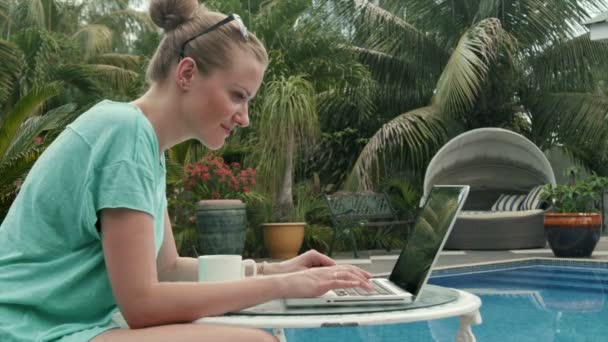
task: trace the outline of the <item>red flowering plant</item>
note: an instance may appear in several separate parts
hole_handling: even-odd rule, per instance
[[[235,162],[227,164],[222,157],[209,154],[202,159],[194,163],[185,165],[185,177],[183,181],[185,191],[191,191],[197,200],[208,199],[245,199],[246,195],[256,183],[256,171],[251,167],[244,169],[240,163]]]

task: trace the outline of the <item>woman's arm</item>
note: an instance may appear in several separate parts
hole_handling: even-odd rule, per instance
[[[164,237],[162,245],[157,258],[157,268],[159,281],[165,282],[184,281],[198,281],[198,261],[196,258],[182,257],[179,256],[176,247],[169,215],[167,210],[165,210],[164,225]]]
[[[176,247],[168,212],[165,210],[164,229],[164,240],[158,255],[157,262],[158,277],[160,281],[198,281],[198,261],[196,258],[184,257],[179,257]],[[277,263],[258,263],[257,266],[258,273],[265,275],[279,274],[299,271],[314,267],[332,266],[336,265],[334,260],[318,252],[312,250],[291,259]]]
[[[146,213],[124,209],[104,209],[102,213],[102,237],[105,260],[114,295],[124,317],[130,327],[135,328],[171,323],[191,321],[204,316],[215,315],[252,306],[262,302],[283,296],[283,282],[281,277],[269,277],[216,284],[202,284],[194,282],[159,282],[155,255],[153,225],[153,218]]]
[[[115,298],[125,319],[131,328],[138,328],[157,325],[191,321],[206,316],[217,315],[250,307],[269,300],[285,297],[308,297],[322,294],[331,288],[360,286],[369,288],[366,275],[355,267],[339,266],[314,269],[282,275],[245,279],[238,281],[217,283],[179,282],[159,282],[154,244],[153,218],[146,213],[125,209],[104,209],[101,216],[102,230],[102,240],[106,265]],[[161,268],[166,270],[171,265],[170,258],[161,262]]]

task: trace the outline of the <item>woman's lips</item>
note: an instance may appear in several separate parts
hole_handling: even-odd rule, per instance
[[[225,130],[226,135],[229,136],[232,134],[233,131],[234,130],[223,125],[220,126]]]

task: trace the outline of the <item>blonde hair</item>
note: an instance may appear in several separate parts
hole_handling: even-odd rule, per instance
[[[225,18],[224,14],[209,11],[196,0],[152,0],[149,9],[150,15],[155,24],[164,30],[164,36],[150,62],[147,71],[147,78],[149,82],[157,82],[167,79],[170,69],[179,62],[180,50],[184,42]],[[232,21],[218,28],[189,42],[184,49],[185,56],[193,58],[202,74],[207,74],[216,69],[228,69],[233,61],[233,52],[235,48],[240,48],[250,52],[261,63],[266,67],[268,63],[268,56],[263,44],[250,32],[247,40],[243,38],[236,22]]]

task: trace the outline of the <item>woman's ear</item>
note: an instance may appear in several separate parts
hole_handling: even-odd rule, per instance
[[[176,74],[176,80],[178,88],[185,90],[189,89],[193,78],[197,71],[197,66],[194,60],[190,57],[186,57],[180,61],[177,67]]]

